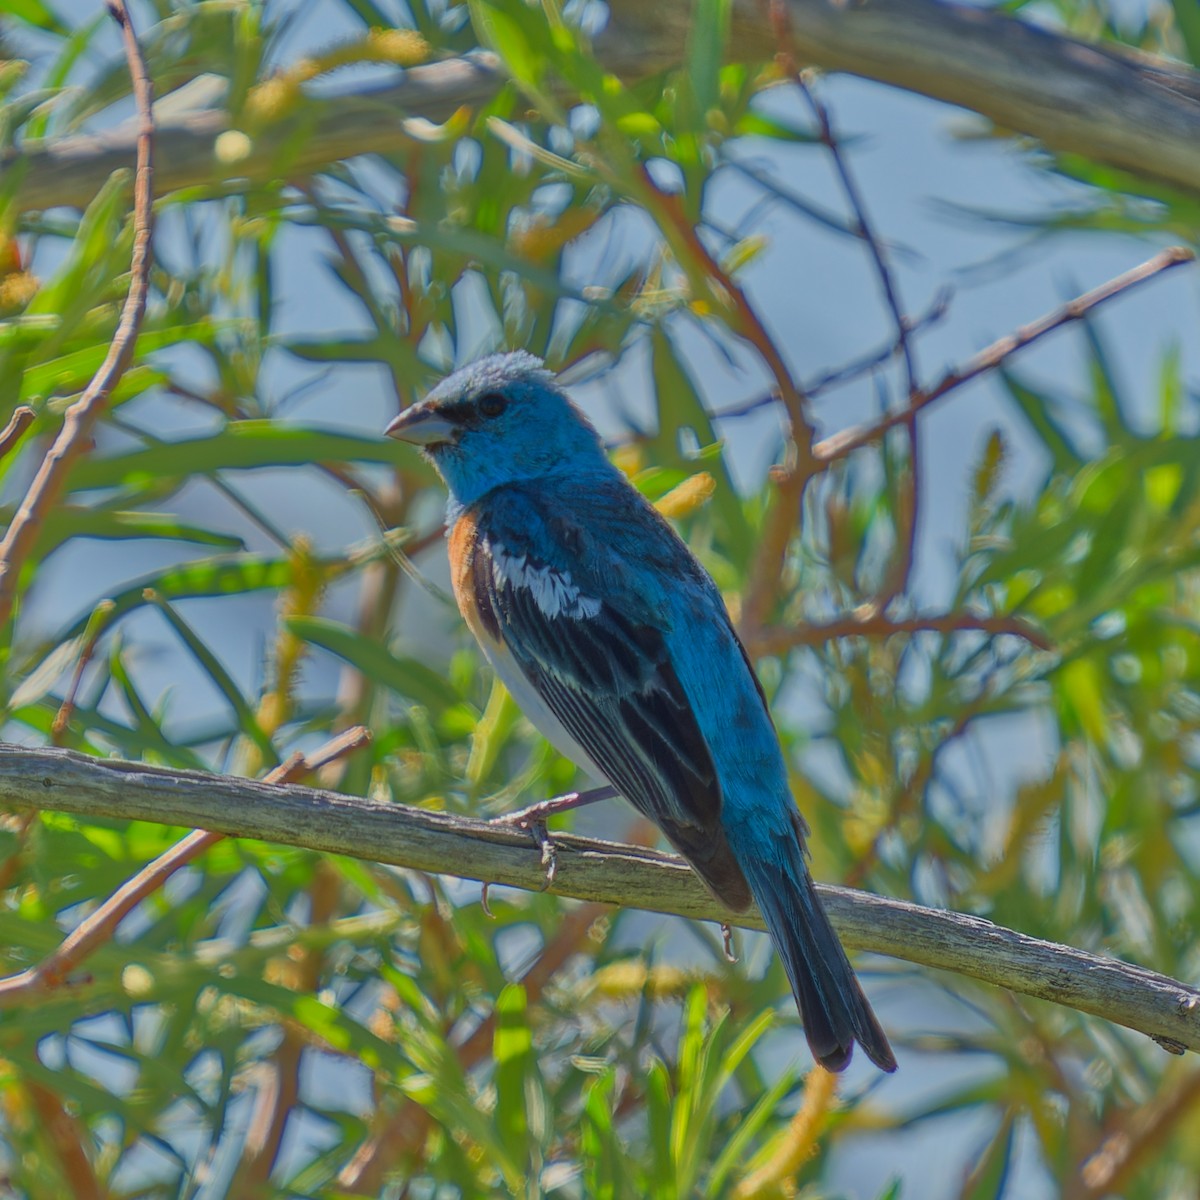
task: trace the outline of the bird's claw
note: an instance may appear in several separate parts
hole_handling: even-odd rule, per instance
[[[557,874],[557,857],[555,845],[549,833],[545,820],[546,808],[554,802],[544,801],[513,813],[501,815],[490,819],[492,824],[508,826],[529,832],[540,851],[541,863],[544,870],[544,881],[540,890],[545,891],[553,885]]]
[[[527,828],[538,843],[541,851],[541,864],[544,870],[544,883],[540,890],[544,891],[553,886],[557,871],[557,855],[555,846],[544,820],[531,820]]]
[[[722,922],[720,927],[722,932],[723,940],[723,948],[724,954],[728,962],[735,964],[738,960],[737,956],[733,949],[732,940],[733,933],[732,928],[728,923]]]

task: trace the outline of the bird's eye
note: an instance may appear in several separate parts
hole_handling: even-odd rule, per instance
[[[499,393],[493,392],[483,395],[478,402],[478,408],[482,415],[488,418],[498,417],[507,407],[507,398]]]

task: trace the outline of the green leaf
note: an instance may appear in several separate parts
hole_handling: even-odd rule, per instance
[[[1005,1193],[1015,1142],[1016,1125],[1011,1111],[1006,1111],[995,1134],[980,1154],[972,1155],[975,1165],[960,1192],[961,1200],[999,1200]]]
[[[93,538],[103,540],[152,539],[178,541],[229,549],[241,549],[244,544],[241,538],[185,523],[173,514],[84,508],[77,506],[58,507],[49,514],[40,533],[35,554],[42,557],[71,538]]]
[[[532,1069],[532,1034],[527,1021],[525,989],[518,984],[510,984],[503,989],[496,1001],[496,1023],[493,1041],[493,1055],[495,1062],[496,1109],[495,1114],[499,1134],[513,1160],[519,1162],[528,1157],[529,1131],[526,1112],[526,1080]]]
[[[1200,8],[1194,0],[1171,0],[1176,27],[1186,48],[1189,61],[1195,66],[1200,67]]]
[[[467,0],[472,23],[483,45],[491,49],[503,59],[507,72],[519,83],[532,92],[540,91],[545,69],[545,56],[535,48],[532,32],[535,25],[544,21],[541,11],[524,4],[513,5],[498,3],[493,0]]]
[[[673,342],[660,326],[652,331],[653,374],[658,417],[658,431],[650,441],[652,458],[656,465],[680,469],[690,476],[697,468],[696,462],[684,456],[680,447],[680,435],[683,430],[691,430],[702,447],[709,447],[720,442],[691,377],[681,362]],[[712,474],[718,485],[712,503],[720,522],[721,548],[735,563],[745,564],[754,550],[754,540],[722,451],[718,450],[704,457],[704,468]]]
[[[135,729],[144,745],[151,749],[152,755],[170,766],[193,770],[205,770],[207,765],[196,753],[169,740],[143,700],[126,666],[119,640],[115,639],[109,661],[109,669],[132,717]]]
[[[1031,388],[1010,371],[1002,368],[997,373],[997,377],[1051,455],[1055,472],[1073,473],[1081,464],[1082,459],[1075,449],[1065,429],[1054,415],[1054,401]]]
[[[716,1197],[724,1194],[723,1187],[732,1172],[751,1158],[751,1145],[776,1115],[780,1102],[795,1088],[800,1076],[793,1067],[781,1072],[772,1085],[758,1097],[753,1106],[740,1122],[735,1132],[723,1145],[714,1163],[704,1190],[706,1196]]]
[[[71,474],[71,486],[76,490],[134,485],[164,479],[183,479],[220,470],[306,465],[322,462],[377,462],[419,473],[420,477],[431,478],[430,468],[424,466],[412,447],[383,437],[369,438],[331,431],[289,426],[271,420],[236,421],[215,435],[158,444],[144,449],[88,459],[78,464]]]
[[[217,657],[169,602],[159,594],[153,593],[151,599],[187,647],[218,690],[226,698],[238,721],[239,727],[254,743],[262,754],[266,766],[273,767],[279,763],[279,756],[270,738],[262,728],[252,708]]]
[[[462,699],[450,683],[440,674],[413,658],[395,655],[380,642],[337,622],[325,618],[299,616],[285,618],[284,623],[288,630],[305,641],[329,651],[352,665],[369,678],[401,696],[406,696],[439,715]]]
[[[71,29],[62,20],[50,5],[40,0],[5,0],[3,8],[5,17],[14,19],[44,31],[63,36],[70,35]]]
[[[721,67],[728,38],[732,5],[731,0],[698,0],[693,8],[692,25],[688,41],[686,68],[698,109],[699,120],[703,126],[707,112],[718,106]]]

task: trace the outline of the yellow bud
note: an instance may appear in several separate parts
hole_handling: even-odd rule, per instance
[[[144,967],[138,964],[128,964],[121,972],[121,986],[125,993],[132,998],[137,999],[142,998],[150,994],[154,985],[154,979],[151,973]]]
[[[660,965],[648,968],[644,962],[637,960],[610,963],[594,974],[591,989],[593,995],[609,999],[627,999],[645,994],[654,1000],[684,996],[695,981],[696,976],[678,968]]]
[[[662,515],[668,518],[677,519],[688,516],[710,500],[715,492],[717,486],[714,478],[709,472],[700,472],[687,479],[658,500],[655,506]]]
[[[269,123],[287,115],[300,99],[301,89],[299,81],[291,76],[276,76],[256,85],[247,96],[244,112],[247,123],[258,125]]]
[[[611,456],[614,464],[625,476],[630,477],[636,475],[644,466],[641,448],[638,444],[631,442],[619,446],[614,449]]]
[[[403,29],[372,29],[367,40],[369,55],[372,61],[389,63],[403,67],[410,67],[427,61],[430,55],[430,48],[426,40],[416,31]]]
[[[227,130],[218,136],[214,145],[214,156],[219,163],[226,166],[234,165],[249,158],[253,150],[253,141],[248,135],[239,130]]]
[[[40,280],[30,272],[20,271],[0,278],[0,311],[7,313],[22,309],[31,301],[39,289]]]

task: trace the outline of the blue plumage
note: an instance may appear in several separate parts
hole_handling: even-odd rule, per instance
[[[595,432],[535,357],[519,353],[492,356],[456,372],[389,426],[388,433],[422,446],[448,485],[451,563],[455,593],[465,618],[493,665],[527,715],[563,753],[614,787],[661,829],[719,899],[737,911],[757,903],[792,984],[814,1057],[831,1071],[845,1068],[856,1039],[876,1065],[892,1071],[895,1059],[813,889],[804,853],[805,827],[789,791],[786,769],[764,697],[714,584],[672,529],[608,461]]]

